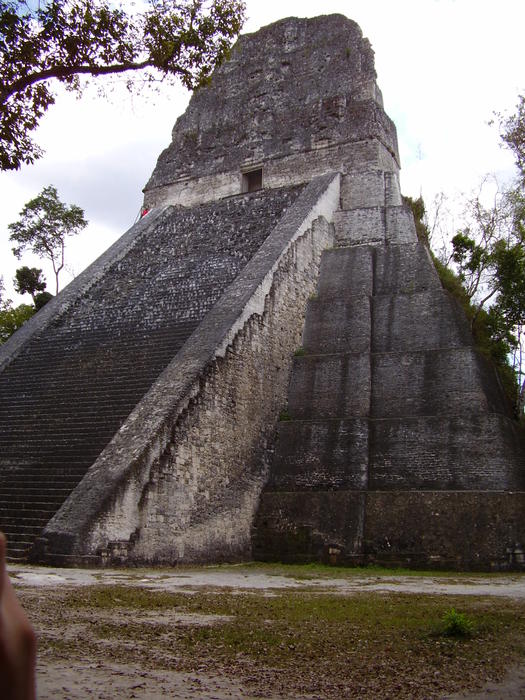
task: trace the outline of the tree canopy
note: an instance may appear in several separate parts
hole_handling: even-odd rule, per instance
[[[55,99],[53,83],[60,82],[70,90],[80,92],[84,85],[83,79],[125,73],[128,77],[128,89],[138,87],[132,76],[141,74],[142,82],[153,83],[165,78],[179,78],[186,87],[193,89],[205,83],[214,68],[223,58],[244,23],[245,4],[240,0],[148,0],[144,12],[130,12],[108,0],[51,0],[39,2],[35,9],[25,0],[0,0],[0,170],[15,169],[40,157],[43,153],[30,136],[40,119]]]
[[[20,293],[30,293],[33,299],[33,305],[21,304],[16,307],[13,306],[11,299],[4,299],[5,289],[3,279],[0,275],[0,345],[7,341],[9,337],[50,300],[53,296],[45,290],[46,283],[42,276],[42,269],[24,267],[17,269],[15,281],[15,290]]]
[[[50,261],[54,270],[56,282],[56,294],[59,287],[59,274],[65,263],[65,245],[66,237],[77,234],[87,226],[83,210],[76,205],[67,206],[60,201],[56,188],[51,185],[44,188],[40,194],[26,204],[20,213],[20,219],[16,222],[9,224],[10,240],[16,244],[12,251],[19,260],[25,250],[29,249],[33,253]]]
[[[35,314],[35,307],[25,304],[21,304],[16,307],[9,306],[0,310],[0,345],[4,343],[8,338],[30,318]]]
[[[520,95],[515,113],[504,117],[500,115],[500,119],[501,137],[504,142],[513,152],[516,166],[519,172],[522,186],[525,185],[525,95]]]
[[[11,302],[10,301],[10,300],[4,298],[5,291],[5,287],[3,278],[4,277],[0,276],[0,311],[3,310],[8,307]]]
[[[511,185],[501,188],[493,176],[487,176],[481,184],[479,191],[465,201],[461,227],[444,247],[435,263],[444,286],[456,296],[466,310],[478,347],[495,361],[506,384],[513,391],[519,415],[523,415],[525,407],[525,97],[521,95],[514,114],[499,117],[501,140],[514,154],[517,177]],[[424,208],[422,201],[409,201],[423,234],[419,236],[428,243],[431,231],[423,220]],[[492,197],[487,197],[487,189],[493,192]],[[418,202],[422,207],[423,216],[417,206]]]
[[[43,275],[42,269],[36,268],[30,268],[27,266],[23,266],[16,270],[14,282],[16,292],[20,294],[29,293],[35,304],[35,299],[38,293],[43,292],[46,287],[46,282],[42,275]]]

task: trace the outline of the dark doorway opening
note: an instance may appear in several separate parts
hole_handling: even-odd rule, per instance
[[[242,192],[245,193],[253,192],[262,189],[262,168],[257,169],[242,174]]]

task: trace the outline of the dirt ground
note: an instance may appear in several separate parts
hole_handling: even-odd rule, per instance
[[[97,645],[90,636],[90,629],[95,625],[121,626],[124,630],[129,622],[126,610],[86,610],[78,617],[64,619],[62,607],[63,595],[68,591],[97,586],[126,586],[155,591],[192,593],[221,590],[229,594],[251,592],[257,595],[272,596],[278,591],[301,590],[327,592],[349,597],[358,592],[433,594],[448,596],[484,596],[525,601],[525,577],[520,575],[484,576],[439,576],[357,575],[333,578],[310,576],[303,578],[241,567],[205,568],[174,570],[101,570],[55,569],[25,566],[10,566],[9,572],[23,602],[27,607],[38,633],[54,640],[53,654],[43,649],[39,656],[37,675],[38,697],[42,700],[93,698],[99,700],[182,698],[212,700],[290,697],[303,700],[323,697],[318,694],[264,694],[264,679],[257,684],[257,693],[252,696],[242,677],[235,681],[235,674],[211,673],[205,662],[190,673],[168,669],[162,658],[158,658],[158,669],[150,663],[143,665],[129,642],[129,661],[122,664],[122,639],[119,654],[113,654],[111,646]],[[480,691],[468,694],[442,695],[443,698],[479,700],[483,698],[525,698],[525,665],[512,667],[500,683],[489,683]],[[182,626],[205,627],[224,621],[224,616],[189,613],[143,610],[133,622],[155,626],[162,615],[162,624],[168,629]],[[86,655],[69,655],[71,645],[81,646],[86,641]]]

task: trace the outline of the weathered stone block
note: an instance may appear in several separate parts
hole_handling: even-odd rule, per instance
[[[347,353],[357,353],[366,351],[370,349],[371,328],[371,306],[369,297],[361,297],[353,296],[347,299],[310,299],[308,303],[307,312],[309,320],[305,327],[303,337],[303,346],[308,353],[317,354],[342,352]]]
[[[370,453],[369,488],[373,490],[399,489],[420,490],[523,490],[525,483],[525,467],[515,460],[520,448],[520,435],[515,422],[496,414],[479,414],[470,416],[437,416],[376,420],[370,421]]]
[[[396,206],[392,207],[386,207],[386,221],[385,225],[386,231],[386,240],[388,243],[401,244],[409,244],[416,243],[417,239],[413,215],[410,209],[404,206]]]
[[[394,491],[390,492],[368,492],[367,497],[367,512],[363,545],[366,561],[386,565],[464,570],[489,570],[524,569],[525,525],[522,515],[525,509],[525,493],[436,491]]]
[[[354,172],[349,173],[342,178],[341,189],[341,207],[343,211],[359,208],[376,207],[380,207],[385,206],[385,173],[381,170],[368,170],[370,171]]]
[[[355,563],[360,561],[362,535],[364,523],[364,506],[366,497],[363,493],[344,491],[327,492],[319,491],[314,493],[265,492],[262,496],[253,531],[253,555],[255,559],[266,561],[300,562],[321,561],[334,564]]]
[[[313,418],[344,418],[367,415],[370,411],[371,385],[370,356],[368,352],[359,354],[348,354],[308,356],[295,358],[293,364],[290,383],[294,390],[290,392],[288,407],[290,415],[295,419],[303,420]]]
[[[385,220],[384,207],[369,207],[337,212],[335,217],[336,237],[336,243],[340,246],[348,246],[362,244],[384,244],[386,236],[386,224]]]
[[[472,345],[473,341],[467,321],[459,305],[444,291],[373,297],[372,303],[373,331],[372,352],[397,352],[443,348]]]
[[[414,243],[413,244],[391,245],[376,248],[375,254],[373,294],[377,295],[388,294],[407,294],[427,290],[435,290],[441,292],[442,288],[440,281],[427,249],[422,243]]]
[[[364,295],[369,296],[373,295],[374,275],[374,248],[369,246],[359,246],[350,248],[337,248],[325,251],[322,255],[320,276],[318,286],[318,296],[325,300],[331,298],[347,298],[354,295]]]
[[[417,352],[377,354],[372,355],[372,397],[371,416],[381,418],[424,415],[462,414],[467,415],[491,411],[509,413],[506,400],[493,368],[471,348],[456,348]]]
[[[413,215],[409,209],[401,206],[368,206],[370,207],[355,208],[338,212],[335,219],[337,244],[341,246],[347,245],[378,244],[390,243],[395,244],[412,244],[417,242]]]
[[[278,428],[278,434],[271,475],[268,485],[269,490],[289,491],[300,491],[342,489],[360,489],[366,487],[367,479],[368,449],[368,422],[365,418],[352,420],[310,421],[280,421]]]
[[[402,205],[402,198],[400,189],[399,176],[398,171],[385,171],[385,206],[398,207]]]

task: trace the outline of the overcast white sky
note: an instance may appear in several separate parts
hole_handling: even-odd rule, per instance
[[[501,148],[496,128],[487,126],[495,111],[512,111],[525,88],[523,34],[525,23],[525,2],[519,0],[265,0],[247,0],[248,20],[243,31],[250,32],[286,16],[311,16],[339,12],[357,21],[375,51],[378,79],[387,112],[397,125],[401,158],[402,193],[417,197],[421,192],[428,203],[440,190],[452,196],[473,190],[486,172],[494,172],[505,179],[512,173],[512,157]],[[20,209],[46,185],[55,184],[64,202],[77,204],[85,210],[90,226],[77,238],[69,241],[67,257],[72,271],[77,274],[134,223],[140,208],[143,189],[162,149],[169,144],[173,125],[190,97],[180,86],[159,95],[147,94],[132,97],[122,90],[109,99],[98,98],[95,90],[87,91],[80,101],[65,93],[47,113],[35,138],[47,153],[41,160],[14,173],[0,173],[0,271],[10,296],[18,302],[11,285],[15,269],[23,264],[46,266],[28,256],[19,263],[12,254],[6,225],[17,219]],[[53,291],[52,275],[47,274],[49,290]],[[64,273],[62,287],[69,279]]]

